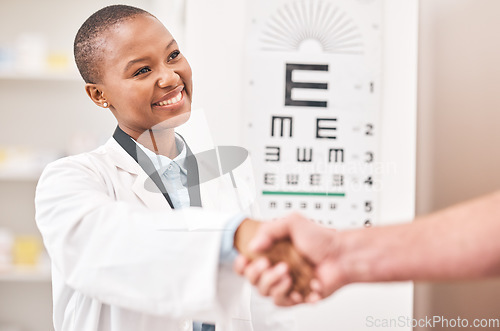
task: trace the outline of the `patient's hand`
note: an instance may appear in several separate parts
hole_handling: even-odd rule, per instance
[[[297,292],[304,298],[308,296],[311,292],[310,283],[313,278],[314,274],[312,265],[295,249],[290,240],[286,239],[278,241],[268,250],[262,253],[257,254],[249,251],[248,245],[254,236],[257,230],[262,223],[254,220],[246,219],[238,228],[235,234],[234,245],[240,253],[251,261],[261,257],[266,257],[272,266],[281,262],[285,262],[288,267],[288,272],[291,278],[291,287],[289,292],[293,291]]]

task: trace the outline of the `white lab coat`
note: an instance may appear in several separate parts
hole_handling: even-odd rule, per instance
[[[262,299],[257,299],[260,316],[253,316],[255,325],[262,325],[252,328],[250,302],[250,290],[242,278],[233,273],[231,265],[219,265],[219,258],[222,230],[227,221],[243,208],[248,210],[254,198],[248,174],[249,161],[234,171],[239,190],[234,190],[228,175],[200,184],[203,208],[193,207],[181,210],[172,210],[160,192],[151,192],[151,185],[146,189],[147,176],[138,163],[131,158],[112,137],[107,143],[94,151],[57,160],[46,167],[37,186],[36,197],[36,220],[52,263],[55,331],[128,331],[191,330],[192,320],[216,322],[217,331],[290,330],[291,325],[277,323],[282,317],[279,312],[262,312]],[[183,134],[194,154],[201,152],[192,141],[201,139],[200,130],[190,130],[198,134],[191,137]]]

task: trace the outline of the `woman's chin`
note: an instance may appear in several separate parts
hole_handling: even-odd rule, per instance
[[[189,111],[182,113],[167,119],[159,123],[158,123],[151,128],[154,131],[158,130],[173,129],[185,123],[189,120],[191,113],[190,109]]]

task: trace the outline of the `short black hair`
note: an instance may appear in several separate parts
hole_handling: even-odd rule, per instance
[[[76,64],[81,75],[86,83],[98,83],[101,78],[101,67],[98,63],[102,61],[102,55],[104,44],[103,33],[107,31],[118,23],[131,19],[139,15],[148,15],[154,17],[152,14],[142,9],[126,5],[112,5],[103,8],[91,15],[81,26],[76,35],[74,43],[74,55]]]

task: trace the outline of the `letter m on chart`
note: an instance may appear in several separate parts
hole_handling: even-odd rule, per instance
[[[280,137],[284,137],[285,127],[285,123],[288,123],[288,129],[289,137],[293,137],[292,129],[293,131],[293,118],[291,117],[277,116],[272,116],[272,120],[271,135],[273,138],[275,135],[275,125],[277,121],[281,125],[279,126],[280,130]]]

